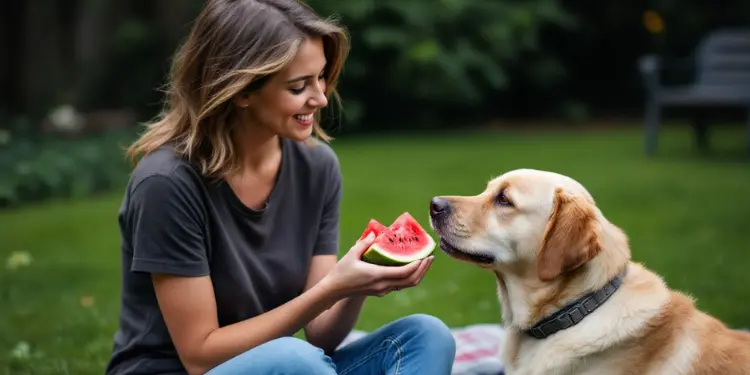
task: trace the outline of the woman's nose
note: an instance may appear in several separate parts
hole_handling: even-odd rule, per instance
[[[316,107],[326,107],[328,103],[328,100],[325,94],[326,85],[326,81],[321,79],[316,84],[314,92],[309,100],[311,106]]]
[[[326,107],[328,103],[328,100],[323,91],[316,91],[312,96],[309,101],[311,106],[316,107]]]

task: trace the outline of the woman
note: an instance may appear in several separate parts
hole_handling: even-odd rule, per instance
[[[362,262],[359,257],[373,239],[358,241],[338,262],[339,210],[342,186],[338,160],[330,147],[314,138],[329,139],[316,122],[320,111],[332,96],[349,47],[344,29],[321,19],[307,5],[293,0],[210,0],[174,59],[165,113],[127,150],[132,158],[139,160],[128,185],[118,217],[122,233],[123,289],[120,323],[107,373],[112,375],[153,374],[450,374],[456,347],[449,329],[439,320],[421,313],[400,319],[343,348],[337,348],[355,323],[366,297],[418,285],[433,258],[400,267],[382,267]],[[303,328],[307,341],[292,337]]]

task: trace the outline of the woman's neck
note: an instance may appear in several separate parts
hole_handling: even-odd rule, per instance
[[[236,145],[238,150],[242,156],[243,164],[242,173],[252,173],[269,168],[268,164],[279,160],[279,155],[281,151],[280,139],[277,135],[262,128],[253,126],[241,126],[241,131],[237,132]]]

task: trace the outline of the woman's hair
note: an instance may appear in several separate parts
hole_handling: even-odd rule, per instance
[[[191,32],[174,57],[167,86],[165,108],[161,114],[127,150],[130,160],[135,163],[139,156],[144,155],[167,143],[172,143],[176,152],[194,163],[204,175],[222,177],[239,169],[241,161],[232,137],[233,123],[230,119],[234,109],[232,99],[236,94],[256,89],[267,81],[268,77],[284,68],[295,56],[305,37],[322,37],[327,64],[325,71],[327,96],[333,96],[341,104],[335,88],[349,49],[349,42],[346,30],[333,21],[321,19],[315,11],[301,0],[209,0],[197,18]],[[318,138],[327,141],[331,139],[322,129],[317,116],[312,129]]]

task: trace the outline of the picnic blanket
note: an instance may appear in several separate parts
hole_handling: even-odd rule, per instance
[[[498,356],[499,350],[504,341],[504,329],[498,324],[477,324],[464,327],[450,329],[456,341],[456,355],[452,371],[452,375],[504,375],[504,367]],[[363,336],[368,332],[354,330],[342,342],[342,346]]]
[[[463,327],[450,329],[456,341],[456,355],[452,371],[452,375],[504,375],[504,366],[498,355],[500,347],[505,341],[504,328],[498,324],[476,324]],[[342,342],[342,346],[363,336],[367,333],[359,330],[354,330]],[[750,331],[749,328],[744,327],[737,330]]]

